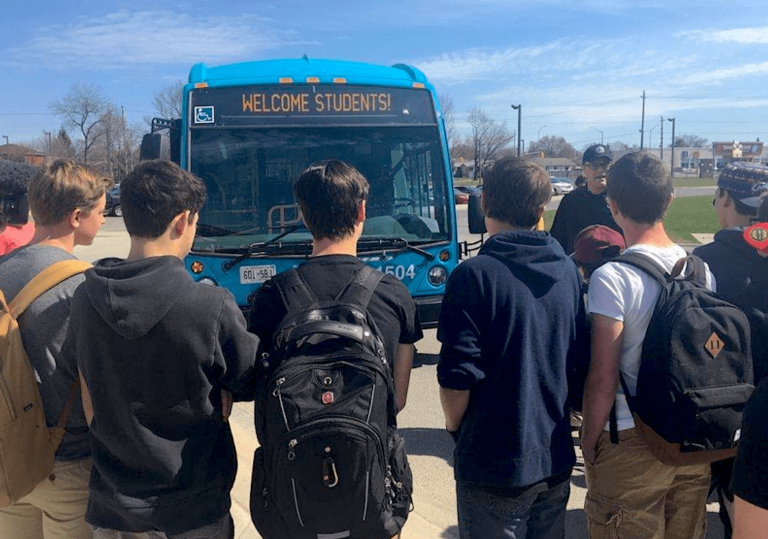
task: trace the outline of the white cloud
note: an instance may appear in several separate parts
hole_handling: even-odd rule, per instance
[[[738,78],[759,75],[764,75],[768,74],[768,62],[748,64],[727,68],[714,69],[706,71],[701,71],[692,73],[681,78],[679,82],[686,85],[711,84],[720,84],[734,78]]]
[[[721,43],[756,44],[768,44],[768,25],[761,27],[750,27],[725,30],[696,30],[680,32],[675,35],[679,37],[686,37],[700,42]]]
[[[247,14],[234,17],[205,17],[165,10],[132,12],[121,11],[94,18],[81,18],[75,23],[41,28],[30,41],[6,51],[4,63],[16,67],[33,64],[53,69],[89,68],[94,70],[121,69],[135,65],[163,65],[179,63],[218,62],[257,57],[270,49],[301,41],[293,33],[275,30],[269,19]]]

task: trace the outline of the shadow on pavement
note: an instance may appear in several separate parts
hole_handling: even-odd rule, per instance
[[[458,526],[451,526],[447,528],[442,532],[441,537],[447,539],[454,539],[459,537],[459,533]]]
[[[449,434],[442,429],[432,428],[398,428],[398,433],[405,439],[407,451],[409,455],[416,455],[435,456],[441,458],[453,466],[453,452],[455,444]]]

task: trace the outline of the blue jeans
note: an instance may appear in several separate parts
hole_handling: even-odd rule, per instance
[[[549,487],[546,481],[533,485],[512,497],[505,495],[501,490],[463,482],[457,482],[457,493],[459,533],[461,539],[565,539],[565,513],[570,490],[569,478],[558,483]]]

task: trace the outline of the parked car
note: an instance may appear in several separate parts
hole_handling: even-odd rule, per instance
[[[120,203],[120,186],[118,185],[109,190],[106,194],[106,198],[105,213],[112,216],[122,217],[122,209]]]
[[[571,192],[574,188],[573,184],[567,178],[561,177],[549,177],[552,185],[552,191],[553,195],[562,195]]]
[[[454,187],[454,196],[456,204],[468,204],[469,200],[469,194],[461,190],[457,187]]]
[[[465,193],[469,195],[477,195],[479,196],[482,192],[482,186],[455,186],[455,189]]]

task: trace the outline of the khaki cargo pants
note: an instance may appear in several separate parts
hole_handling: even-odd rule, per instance
[[[639,539],[701,539],[705,536],[706,518],[706,500],[710,483],[710,464],[679,467],[664,465],[653,456],[634,428],[619,432],[619,445],[611,444],[608,432],[603,432],[599,438],[595,463],[586,465],[586,475],[588,490],[584,509],[588,519],[590,539],[626,538]]]
[[[88,486],[92,464],[90,458],[72,461],[56,461],[50,476],[44,480],[29,494],[14,505],[0,509],[0,539],[92,539],[93,533],[85,521],[85,515],[88,499]]]

